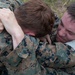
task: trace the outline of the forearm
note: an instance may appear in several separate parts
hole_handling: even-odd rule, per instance
[[[12,36],[13,44],[13,48],[15,49],[23,39],[24,38],[24,34],[21,28],[19,27],[14,33]]]
[[[61,43],[56,43],[55,45],[51,45],[45,44],[41,45],[41,48],[40,46],[39,50],[36,51],[37,58],[40,64],[44,65],[46,67],[51,67],[56,68],[57,67],[58,68],[71,67],[75,65],[75,54],[74,56],[75,52],[74,49],[73,49],[70,47]],[[44,46],[43,47],[43,45],[44,45]]]

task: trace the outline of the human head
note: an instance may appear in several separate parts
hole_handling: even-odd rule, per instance
[[[57,34],[57,41],[65,43],[66,42],[70,41],[75,40],[75,3],[70,4],[67,8],[67,10],[64,14],[61,19],[61,21],[58,27]]]
[[[53,24],[54,24],[54,14],[50,7],[45,3],[43,1],[39,0],[33,0],[29,1],[25,3],[21,6],[15,10],[15,13],[14,11],[17,20],[22,29],[23,29],[24,33],[35,36],[36,37],[42,37],[51,32]]]

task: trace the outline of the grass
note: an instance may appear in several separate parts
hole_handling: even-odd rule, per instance
[[[61,17],[65,11],[67,6],[72,2],[75,2],[75,0],[44,0],[52,9],[59,17]],[[23,0],[25,2],[29,0]]]

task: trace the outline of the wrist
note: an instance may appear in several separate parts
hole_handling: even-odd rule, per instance
[[[16,48],[23,39],[24,37],[24,33],[21,28],[16,28],[18,29],[14,30],[15,31],[12,36],[13,44],[14,50]]]

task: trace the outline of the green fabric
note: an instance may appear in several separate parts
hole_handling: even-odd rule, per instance
[[[20,0],[0,0],[0,8],[10,8],[12,11],[20,5],[22,5],[24,3]]]
[[[69,46],[59,42],[55,43],[55,45],[48,44],[48,42],[42,42],[37,38],[35,38],[31,36],[25,35],[25,36],[21,43],[19,44],[15,50],[13,48],[12,39],[10,35],[4,30],[1,34],[0,32],[0,68],[4,66],[6,67],[8,75],[75,75],[75,50],[73,49]],[[55,25],[53,29],[52,36],[50,37],[55,36],[56,36],[55,34],[57,30],[57,26]],[[2,68],[3,71],[6,68]],[[53,33],[54,31],[54,35]]]

